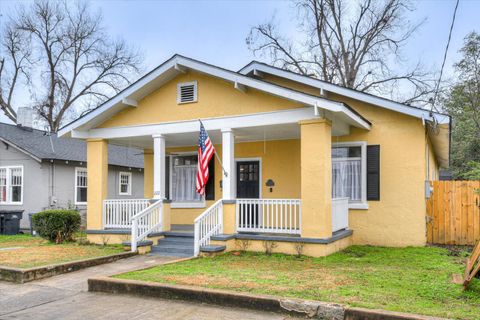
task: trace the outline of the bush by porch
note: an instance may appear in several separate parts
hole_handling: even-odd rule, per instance
[[[453,274],[463,273],[466,252],[462,250],[456,251],[431,247],[388,248],[361,246],[355,246],[323,258],[297,257],[278,254],[268,255],[243,252],[239,257],[230,253],[215,257],[196,259],[115,276],[119,278],[175,284],[182,284],[213,288],[335,302],[352,306],[390,310],[461,319],[476,319],[480,317],[478,306],[480,302],[480,282],[475,280],[468,291],[463,291],[461,285],[452,283],[451,278]]]

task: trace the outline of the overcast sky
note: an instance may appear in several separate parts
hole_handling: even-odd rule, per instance
[[[153,68],[176,53],[181,54],[236,71],[253,59],[261,60],[261,57],[254,57],[245,44],[245,39],[251,27],[269,20],[274,14],[283,32],[291,36],[296,36],[296,11],[290,1],[116,1],[112,0],[104,1],[91,1],[93,9],[102,11],[105,24],[112,36],[121,36],[131,44],[140,48],[144,55],[145,72]],[[440,68],[455,3],[454,0],[415,1],[416,10],[408,16],[414,23],[426,19],[424,24],[404,50],[404,59],[414,64],[420,59],[425,66],[434,69]],[[446,65],[446,76],[452,76],[451,66],[459,57],[458,50],[461,48],[464,36],[469,32],[475,30],[480,32],[480,0],[461,0]],[[0,10],[4,18],[18,4],[25,1],[0,0]],[[0,116],[0,121],[6,121],[5,116]]]

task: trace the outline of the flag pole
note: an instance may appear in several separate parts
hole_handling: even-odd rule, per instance
[[[228,174],[224,168],[222,162],[219,157],[216,151],[216,149],[214,149],[214,154],[219,163],[221,167],[225,177],[228,177]],[[203,125],[202,121],[199,119],[198,119],[201,125]]]
[[[216,154],[216,149],[214,153],[216,157],[216,158],[221,166],[222,169],[225,177],[228,177],[228,174],[224,168],[222,163],[218,156],[217,152]]]

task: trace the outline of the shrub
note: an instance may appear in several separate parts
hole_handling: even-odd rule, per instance
[[[61,243],[66,240],[72,240],[74,233],[80,229],[81,217],[78,211],[62,209],[64,210],[47,210],[33,215],[32,219],[33,227],[42,238],[59,243]]]
[[[294,246],[296,253],[296,257],[299,258],[302,256],[305,244],[306,243],[300,242],[296,242],[295,241]]]
[[[250,240],[246,239],[242,239],[240,240],[236,240],[235,245],[241,252],[246,252],[250,245]]]
[[[272,255],[274,249],[278,246],[276,242],[274,241],[263,241],[263,247],[264,245],[266,255]]]

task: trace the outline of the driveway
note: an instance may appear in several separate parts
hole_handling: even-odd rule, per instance
[[[0,319],[94,319],[144,319],[150,317],[161,319],[230,319],[234,320],[243,319],[286,319],[283,315],[202,304],[153,298],[146,298],[123,295],[115,295],[87,292],[87,279],[93,276],[110,275],[146,267],[173,260],[173,257],[147,256],[138,256],[46,279],[32,282],[21,285],[0,281]]]

